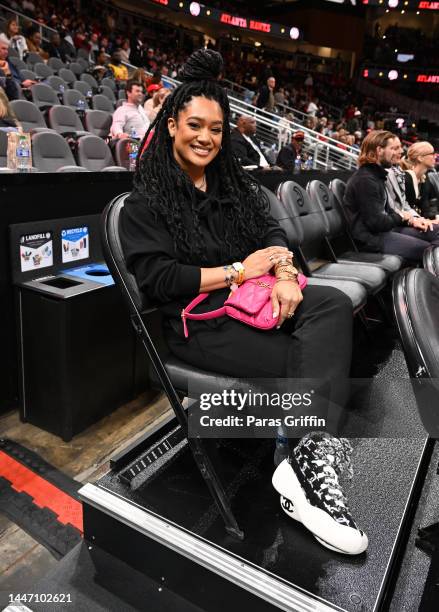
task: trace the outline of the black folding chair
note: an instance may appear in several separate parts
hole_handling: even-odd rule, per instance
[[[105,258],[114,280],[121,291],[128,306],[131,322],[147,353],[154,372],[167,396],[178,422],[192,452],[195,461],[205,481],[223,519],[227,533],[242,540],[244,536],[232,512],[231,507],[223,486],[216,472],[207,450],[205,441],[199,438],[188,437],[188,418],[180,398],[187,394],[187,389],[191,381],[203,379],[208,382],[210,387],[215,390],[219,389],[218,375],[211,372],[200,370],[181,361],[173,356],[163,359],[159,354],[144,316],[153,310],[139,290],[135,277],[128,271],[120,241],[119,230],[120,214],[126,198],[130,194],[122,194],[109,203],[103,213],[102,234],[102,241]],[[230,379],[233,384],[239,385],[242,381]]]
[[[424,250],[423,257],[423,266],[425,270],[438,277],[439,277],[439,248],[437,247],[431,246]]]

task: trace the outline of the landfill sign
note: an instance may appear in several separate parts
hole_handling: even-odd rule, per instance
[[[48,231],[34,234],[24,235],[20,236],[20,253],[21,271],[24,272],[31,271],[42,268],[48,267],[53,265],[53,247],[52,232]]]
[[[89,257],[89,234],[88,227],[80,227],[78,228],[63,229],[61,232],[62,244],[62,262],[66,263],[82,259],[85,259]]]

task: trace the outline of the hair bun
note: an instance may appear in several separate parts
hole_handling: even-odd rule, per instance
[[[203,48],[196,51],[190,56],[183,67],[180,77],[183,82],[209,80],[214,81],[218,80],[223,70],[224,64],[221,54],[213,50]]]

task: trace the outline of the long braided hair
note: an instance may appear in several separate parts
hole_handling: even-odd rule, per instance
[[[238,254],[244,257],[256,249],[267,228],[269,204],[266,196],[259,185],[241,167],[232,152],[230,137],[230,108],[226,92],[218,81],[223,68],[223,62],[220,54],[212,50],[202,49],[192,53],[181,73],[182,84],[167,97],[162,108],[146,133],[140,148],[141,153],[137,159],[134,186],[144,197],[147,206],[151,207],[154,213],[163,217],[173,238],[175,248],[185,260],[195,263],[204,261],[205,246],[200,228],[200,222],[194,202],[195,189],[192,181],[177,163],[173,155],[172,140],[168,131],[168,118],[173,117],[177,122],[179,112],[185,108],[192,98],[200,96],[217,102],[222,109],[223,119],[222,148],[209,166],[220,178],[218,182],[219,198],[227,198],[232,205],[226,208],[225,215],[230,217],[225,224],[224,245],[227,255]],[[152,130],[153,134],[147,148],[143,149]]]

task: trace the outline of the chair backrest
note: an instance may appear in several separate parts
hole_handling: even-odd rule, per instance
[[[300,244],[306,258],[311,258],[320,257],[323,245],[326,251],[326,229],[322,211],[318,203],[311,200],[305,189],[292,181],[288,181],[280,185],[278,192],[280,200],[288,209],[293,223],[300,238]]]
[[[288,244],[290,249],[295,250],[300,247],[302,235],[293,222],[291,213],[287,207],[283,203],[280,198],[279,193],[276,195],[268,189],[264,187],[261,187],[268,198],[270,207],[270,213],[278,222],[287,235]]]
[[[87,131],[98,136],[102,138],[107,138],[109,134],[112,123],[112,115],[107,112],[99,110],[89,110],[85,115],[85,127]]]
[[[78,80],[73,83],[73,89],[74,89],[81,92],[84,96],[88,97],[92,95],[92,88],[87,82],[79,80]]]
[[[56,72],[57,72],[61,69],[67,67],[61,59],[54,57],[50,57],[47,63],[48,67],[49,66]]]
[[[73,85],[73,84],[77,78],[72,70],[71,70],[67,68],[63,68],[58,71],[58,75],[62,78],[69,84]]]
[[[425,270],[438,277],[439,277],[439,247],[431,246],[424,250],[423,257],[423,266]]]
[[[82,108],[79,110],[84,110],[89,108],[87,100],[81,92],[74,89],[67,89],[63,95],[63,99],[64,105],[74,109],[78,109],[82,100]]]
[[[101,94],[95,94],[92,99],[93,109],[104,111],[110,113],[114,112],[114,107],[111,101],[105,96]]]
[[[26,100],[13,100],[10,104],[17,118],[22,126],[24,131],[28,132],[35,128],[47,128],[47,126],[42,113],[34,103]]]
[[[409,372],[417,399],[419,413],[424,426],[430,435],[435,438],[439,438],[439,413],[437,407],[439,368],[439,279],[425,270],[419,269],[404,269],[395,276],[393,284],[393,304],[395,316]]]
[[[78,57],[77,59],[77,63],[78,63],[82,66],[83,70],[83,72],[86,70],[88,70],[90,66],[90,64],[88,60],[83,58],[84,57]]]
[[[35,167],[44,172],[55,172],[60,168],[64,166],[76,166],[72,151],[64,138],[58,134],[53,132],[41,132],[32,135],[32,145],[33,163]]]
[[[41,62],[40,63],[36,63],[33,68],[36,75],[43,78],[47,78],[53,75],[54,73],[53,69],[49,66]]]
[[[79,139],[77,147],[77,153],[78,163],[91,171],[97,172],[102,170],[106,167],[114,165],[114,161],[110,150],[107,144],[100,137],[90,134]]]
[[[62,93],[68,88],[68,84],[60,77],[55,75],[48,77],[46,82],[48,86],[49,86],[56,92]]]
[[[125,101],[127,99],[126,95],[126,91],[122,89],[118,91],[118,100],[121,101]]]
[[[346,183],[338,178],[334,178],[330,184],[330,188],[341,207],[343,208],[343,204],[345,193],[346,187]]]
[[[439,173],[435,171],[431,171],[433,172],[428,172],[427,176],[427,180],[429,181],[432,186],[436,198],[439,198]]]
[[[8,141],[7,132],[0,130],[0,167],[6,167],[7,165],[7,157]]]
[[[9,54],[8,58],[11,63],[20,71],[24,69],[28,69],[27,64],[22,60],[18,57],[11,57],[10,53],[11,49],[9,49]]]
[[[138,141],[128,138],[122,138],[117,140],[114,146],[114,155],[117,165],[129,170],[129,153],[130,143],[136,143],[138,146]]]
[[[307,191],[311,199],[315,200],[319,205],[322,211],[328,238],[335,238],[346,233],[346,223],[345,218],[336,199],[328,186],[321,181],[317,180],[311,180],[307,186]]]
[[[37,76],[35,72],[34,71],[27,68],[21,70],[20,73],[23,80],[27,80],[28,79],[36,81],[37,80]]]
[[[54,90],[49,85],[38,83],[33,85],[31,89],[32,100],[39,108],[44,107],[48,107],[59,104],[59,100]]]
[[[91,75],[87,73],[82,73],[80,79],[81,80],[87,83],[93,88],[97,89],[99,87],[98,83],[95,78]]]
[[[69,69],[78,77],[84,72],[84,69],[82,65],[78,62],[73,62],[69,65]]]
[[[101,91],[102,95],[106,96],[112,103],[114,109],[114,103],[115,105],[116,99],[115,94],[111,88],[105,85],[101,85]]]
[[[48,122],[50,127],[60,134],[73,133],[79,131],[84,131],[83,126],[77,114],[72,108],[60,105],[51,107],[48,114]]]
[[[37,63],[41,63],[43,60],[42,56],[35,52],[30,52],[26,57],[26,62],[28,65],[32,65],[32,66]]]
[[[78,60],[79,62],[79,58],[84,58],[82,59],[88,60],[89,56],[89,50],[88,52],[87,50],[82,48],[78,50],[77,55]]]
[[[104,77],[101,82],[101,86],[106,86],[110,88],[113,92],[116,92],[116,83],[114,79],[113,78],[105,77]]]

